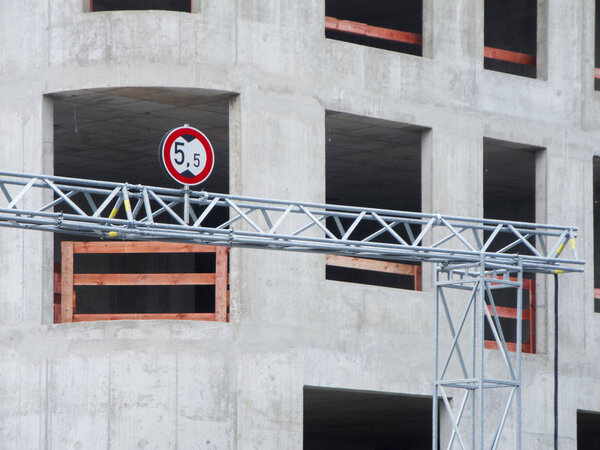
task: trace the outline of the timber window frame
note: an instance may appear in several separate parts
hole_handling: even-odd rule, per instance
[[[332,39],[387,50],[415,55],[422,56],[423,12],[423,0],[376,0],[369,2],[367,6],[360,0],[325,0],[325,38]]]
[[[55,272],[55,323],[63,323],[108,320],[162,320],[169,319],[214,321],[223,322],[228,321],[228,248],[202,245],[158,242],[112,241],[83,242],[63,241],[61,245],[61,258],[60,277]],[[215,313],[188,312],[184,313],[150,313],[146,312],[132,313],[102,313],[84,314],[77,311],[75,286],[177,286],[180,285],[215,285]],[[184,253],[215,253],[215,273],[79,273],[75,272],[74,255],[79,254],[137,254],[159,253],[167,254]]]

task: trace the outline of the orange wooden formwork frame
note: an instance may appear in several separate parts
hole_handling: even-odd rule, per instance
[[[522,352],[529,353],[535,353],[536,345],[536,319],[535,315],[536,303],[536,294],[535,279],[522,279],[522,289],[529,291],[529,309],[522,309],[522,321],[529,321],[530,325],[530,334],[528,339],[522,345]],[[499,318],[517,319],[517,308],[496,306],[496,311]],[[493,340],[485,340],[484,345],[486,349],[498,349],[497,341]],[[516,344],[512,342],[506,342],[507,349],[510,351],[516,351]],[[517,278],[510,277],[510,281],[518,281]],[[488,306],[489,311],[493,313],[492,307]]]
[[[421,266],[417,265],[398,263],[394,262],[352,257],[336,255],[326,255],[326,264],[332,266],[389,273],[411,276],[414,280],[414,290],[418,291],[422,291],[422,283]]]
[[[340,20],[336,18],[325,16],[325,28],[328,30],[337,31],[397,42],[416,45],[422,45],[422,35],[413,33],[380,27],[373,26],[363,23],[345,20]],[[536,57],[532,55],[490,47],[485,46],[484,49],[484,57],[518,64],[536,66]]]
[[[228,248],[204,245],[156,242],[84,242],[62,241],[61,246],[62,259],[60,277],[60,315],[55,304],[55,322],[60,323],[107,320],[147,319],[154,320],[174,319],[215,321],[224,322],[228,321]],[[151,313],[129,314],[80,314],[76,312],[76,302],[74,286],[105,286],[176,285],[215,285],[215,313]],[[125,254],[127,253],[214,253],[216,260],[215,273],[150,273],[138,274],[134,273],[82,274],[75,273],[74,262],[74,254]],[[55,297],[57,293],[58,278],[55,273]]]

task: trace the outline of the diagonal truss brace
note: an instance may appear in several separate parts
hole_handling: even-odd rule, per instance
[[[438,449],[438,398],[442,401],[452,428],[447,448],[497,448],[511,408],[515,411],[517,427],[515,448],[520,448],[521,404],[522,279],[525,272],[554,273],[583,271],[575,246],[576,228],[572,227],[462,217],[248,197],[192,191],[187,187],[176,189],[0,171],[0,226],[80,235],[103,239],[178,241],[217,245],[334,254],[436,264],[436,314],[434,398],[433,411],[433,448]],[[509,354],[492,293],[496,289],[517,287],[516,353]],[[506,375],[487,377],[484,355],[485,323],[499,348]],[[490,433],[485,418],[485,392],[491,389],[508,391],[500,417]],[[458,321],[452,318],[448,292],[468,292],[468,300]],[[444,358],[440,359],[440,331],[444,329],[440,316],[446,321],[451,343]],[[460,400],[454,409],[449,396],[458,392]],[[509,280],[511,275],[517,277],[517,282]]]
[[[433,448],[454,448],[469,449],[498,448],[503,430],[512,409],[515,417],[516,428],[514,448],[521,448],[521,356],[523,335],[522,330],[522,294],[523,268],[519,261],[513,266],[488,268],[483,257],[480,264],[464,265],[436,265],[435,300],[436,329],[435,340],[433,423]],[[515,352],[509,352],[507,342],[497,310],[494,292],[508,289],[513,293],[516,310],[515,339]],[[485,356],[485,326],[498,348],[501,361],[500,366],[493,369],[498,375],[490,378]],[[439,399],[443,402],[443,409],[451,427],[450,437],[445,447],[438,447]],[[503,407],[496,417],[486,412],[486,392],[505,390]],[[467,300],[460,309],[458,316],[452,317],[449,296],[453,296],[453,303],[460,303],[460,293],[467,293]],[[443,344],[446,340],[439,336],[446,331],[452,339],[449,347]],[[451,393],[462,399],[454,407],[449,400]]]
[[[0,226],[85,235],[109,239],[147,240],[154,239],[246,247],[336,254],[407,261],[442,263],[478,263],[483,256],[488,267],[514,264],[517,257],[522,263],[524,271],[554,273],[558,271],[582,271],[575,247],[576,228],[570,227],[470,218],[388,210],[257,198],[192,191],[187,188],[175,189],[40,175],[0,172]],[[570,256],[565,258],[562,252],[571,242]]]

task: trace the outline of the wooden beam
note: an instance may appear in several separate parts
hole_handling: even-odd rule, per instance
[[[329,30],[370,37],[395,42],[417,45],[422,45],[422,35],[388,28],[374,26],[364,23],[346,20],[340,20],[336,18],[325,16],[325,28]],[[536,66],[536,57],[532,55],[486,46],[484,48],[484,57],[523,65]],[[600,70],[596,68],[595,77],[600,79]]]
[[[517,319],[517,308],[508,307],[496,306],[496,310],[499,317],[504,318]],[[530,321],[530,310],[522,310],[522,321]],[[492,314],[492,309],[491,305],[488,305],[488,309]]]
[[[398,274],[411,276],[415,275],[414,265],[405,264],[361,258],[336,255],[326,255],[326,264],[334,266],[365,270]]]
[[[422,267],[419,265],[415,265],[414,268],[414,275],[413,273],[414,279],[414,290],[417,291],[422,291]]]
[[[69,241],[63,241],[61,244],[61,255],[62,260],[61,265],[61,312],[60,317],[61,323],[67,323],[72,322],[73,312],[73,242]]]
[[[113,286],[122,285],[215,285],[215,273],[156,273],[140,274],[136,273],[130,274],[116,274],[110,273],[108,274],[75,274],[73,277],[73,284],[78,286],[83,285],[109,285]]]
[[[528,353],[536,353],[536,291],[535,280],[527,280],[529,295],[529,306],[530,316],[529,314],[530,329],[529,348]],[[525,279],[523,284],[525,288]]]
[[[496,341],[489,340],[485,340],[484,343],[484,348],[487,349],[495,349],[495,350],[499,349],[498,345],[497,345]],[[506,342],[507,350],[512,352],[516,351],[516,343],[508,342]],[[529,344],[524,343],[526,344],[522,344],[522,352],[527,353],[531,353]]]
[[[220,247],[216,249],[215,288],[215,320],[218,321],[223,322],[227,321],[227,294],[228,274],[227,270],[228,260],[228,249],[225,247]]]
[[[417,45],[422,45],[422,35],[398,30],[374,26],[364,23],[346,20],[340,20],[336,18],[325,16],[325,27],[327,30],[338,31],[355,35],[359,35],[391,41]]]
[[[217,247],[208,245],[145,241],[141,242],[129,241],[99,241],[97,242],[73,242],[73,249],[74,253],[91,253],[95,254],[102,253],[194,253],[214,253]]]
[[[142,313],[138,314],[74,314],[72,322],[101,321],[126,320],[190,320],[215,321],[215,313]]]
[[[534,66],[536,65],[536,57],[532,55],[516,52],[485,46],[484,49],[484,57],[486,58],[510,62],[518,64]]]
[[[60,294],[61,292],[61,264],[59,263],[54,263],[54,294]]]

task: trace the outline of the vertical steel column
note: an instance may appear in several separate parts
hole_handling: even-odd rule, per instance
[[[517,379],[519,384],[516,390],[517,398],[516,427],[517,449],[521,449],[522,442],[521,439],[522,401],[521,383],[522,377],[522,327],[523,281],[523,267],[522,260],[519,259],[518,264],[517,308],[517,331],[516,346]],[[531,324],[530,326],[530,337],[532,332]],[[530,310],[529,313],[532,314],[535,312]],[[530,318],[530,323],[532,323]]]
[[[438,450],[439,446],[439,411],[438,407],[439,403],[438,386],[437,382],[438,378],[439,350],[439,291],[441,288],[439,285],[439,278],[440,270],[439,263],[436,263],[435,268],[435,290],[434,295],[435,321],[434,344],[434,375],[432,407],[432,450]]]
[[[485,397],[484,393],[485,383],[484,375],[485,371],[485,350],[484,346],[485,336],[485,314],[487,306],[486,299],[486,284],[485,261],[485,257],[481,254],[478,279],[478,297],[475,303],[480,305],[481,311],[474,310],[474,319],[477,323],[476,325],[477,335],[473,343],[474,348],[478,348],[479,362],[478,391],[473,392],[479,394],[479,409],[476,413],[473,409],[473,422],[475,422],[475,416],[478,416],[479,428],[479,444],[477,448],[484,449],[484,425]],[[474,374],[478,373],[474,370]]]
[[[515,448],[521,449],[521,394],[522,304],[523,267],[521,260],[516,260],[514,265],[488,267],[483,255],[479,264],[437,264],[435,278],[435,310],[434,373],[432,427],[433,432],[432,449],[437,449],[440,442],[440,414],[439,401],[443,400],[451,431],[446,448],[479,449],[489,448],[496,449],[500,444],[500,439],[511,408],[516,419],[515,436]],[[515,351],[509,353],[506,341],[499,318],[493,292],[502,289],[516,289],[517,322],[516,327]],[[486,329],[490,330],[498,350],[502,360],[486,368],[485,337]],[[503,410],[486,410],[486,392],[490,389],[507,392]],[[457,298],[446,297],[447,290],[457,293],[464,291],[469,293],[468,302],[456,302]],[[470,418],[470,433],[464,423],[461,429],[462,418]],[[450,340],[442,338],[441,331],[449,332]],[[450,406],[450,395],[456,396],[455,406]],[[448,321],[440,321],[441,310]],[[494,416],[496,412],[500,413],[498,422]],[[456,392],[464,392],[464,396],[456,395]],[[487,374],[492,370],[497,374]],[[471,351],[465,354],[468,346]]]

